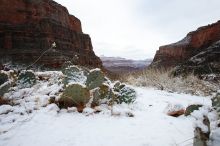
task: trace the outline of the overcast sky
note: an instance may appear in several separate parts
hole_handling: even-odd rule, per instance
[[[113,56],[117,56],[134,59],[140,59],[153,58],[155,53],[159,46],[164,45],[178,41],[184,37],[187,33],[196,29],[201,26],[213,23],[220,19],[220,0],[54,0],[68,8],[70,14],[74,15],[80,19],[82,24],[83,32],[89,34],[92,40],[94,50],[97,55]]]

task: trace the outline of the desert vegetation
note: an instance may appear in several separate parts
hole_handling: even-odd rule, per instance
[[[151,68],[138,72],[128,75],[124,76],[123,75],[121,79],[132,85],[146,87],[153,87],[161,90],[165,90],[171,92],[183,93],[187,93],[195,95],[200,95],[207,96],[211,95],[217,91],[219,90],[219,80],[215,80],[215,75],[203,76],[197,76],[192,73],[188,74],[184,76],[174,76],[173,73],[173,69],[158,69]]]

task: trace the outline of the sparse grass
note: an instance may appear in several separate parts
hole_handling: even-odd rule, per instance
[[[134,73],[124,77],[123,78],[124,81],[130,84],[138,86],[150,87],[154,87],[161,90],[166,90],[172,92],[185,93],[189,93],[195,95],[201,95],[206,96],[210,95],[218,90],[219,90],[219,83],[216,83],[205,81],[191,74],[187,76],[183,77],[173,77],[171,74],[172,70],[158,69],[148,69],[141,72]]]

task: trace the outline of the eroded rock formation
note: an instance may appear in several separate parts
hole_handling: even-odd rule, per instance
[[[40,59],[38,63],[45,66],[55,67],[59,67],[63,64],[65,60],[73,60],[77,64],[96,67],[102,67],[101,60],[94,54],[92,45],[90,37],[82,32],[81,23],[79,19],[74,16],[69,14],[67,9],[59,4],[51,0],[0,0],[0,58],[2,63],[8,60],[15,62],[31,63],[39,57],[41,53],[49,49],[52,43],[56,42],[57,46],[55,50],[49,51]]]
[[[151,65],[151,66],[162,67],[171,67],[180,64],[207,48],[211,45],[219,40],[220,40],[220,21],[217,22],[210,25],[198,28],[197,30],[189,33],[187,35],[184,39],[176,43],[168,45],[162,46],[160,47],[158,51],[157,51],[152,64]]]

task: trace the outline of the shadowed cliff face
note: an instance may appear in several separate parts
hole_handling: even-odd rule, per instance
[[[216,23],[206,26],[200,28],[195,31],[191,32],[182,40],[176,43],[164,46],[161,46],[158,51],[157,51],[152,64],[151,65],[151,66],[160,67],[172,67],[181,63],[182,63],[187,60],[191,57],[197,54],[205,49],[215,42],[219,40],[220,40],[220,21],[216,22]]]
[[[74,16],[69,14],[66,8],[55,2],[51,0],[0,0],[0,56],[2,63],[5,60],[9,60],[13,62],[17,62],[30,63],[37,59],[45,50],[49,49],[52,43],[56,42],[57,46],[55,50],[47,52],[39,61],[38,63],[46,66],[55,67],[59,67],[67,60],[73,60],[77,64],[95,67],[102,67],[101,60],[94,54],[92,45],[90,37],[82,32],[81,23],[79,19]]]

